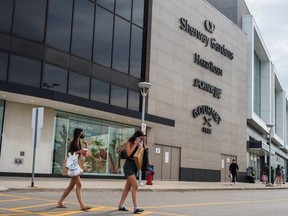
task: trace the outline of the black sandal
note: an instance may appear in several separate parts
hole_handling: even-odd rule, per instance
[[[124,206],[120,207],[118,207],[118,210],[121,211],[130,211]]]
[[[136,208],[134,211],[135,214],[143,212],[144,210],[140,208]]]

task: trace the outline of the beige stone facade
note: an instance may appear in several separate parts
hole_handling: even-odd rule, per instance
[[[193,169],[204,170],[220,171],[222,166],[221,155],[230,155],[236,157],[241,171],[245,173],[246,165],[246,85],[247,45],[245,33],[225,17],[204,1],[181,0],[177,1],[167,0],[158,0],[153,2],[152,8],[150,44],[149,63],[149,81],[152,85],[149,95],[148,112],[155,115],[168,117],[175,120],[175,128],[153,128],[154,144],[181,148],[180,167]],[[193,117],[192,111],[201,105],[206,105],[219,114],[220,121],[213,120],[213,116],[206,113]],[[212,48],[215,42],[233,53],[233,60]],[[222,70],[222,77],[209,69],[207,63],[212,62],[214,66]],[[208,87],[222,90],[220,98],[215,97],[207,89]],[[205,29],[205,21],[215,28],[212,33]],[[202,66],[195,61],[195,55],[199,55],[202,62]],[[195,78],[200,82],[199,86],[194,86]],[[205,133],[202,128],[209,128]],[[180,178],[184,174],[180,172]]]

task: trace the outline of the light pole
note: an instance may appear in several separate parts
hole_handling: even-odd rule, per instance
[[[266,186],[272,186],[272,182],[271,169],[272,164],[271,163],[271,144],[272,146],[271,139],[271,135],[272,129],[274,125],[275,124],[269,123],[266,124],[266,125],[268,129],[269,133],[269,184]]]
[[[141,125],[141,129],[146,135],[146,128],[144,124],[145,114],[145,99],[148,93],[150,88],[153,85],[148,82],[141,82],[137,84],[139,86],[142,97],[142,112]],[[138,184],[139,186],[143,186],[142,179],[142,172],[140,168],[138,171]]]

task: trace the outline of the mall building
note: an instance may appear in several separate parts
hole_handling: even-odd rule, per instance
[[[253,167],[254,172],[256,179],[260,179],[263,169],[265,163],[270,164],[274,169],[279,165],[284,167],[287,174],[288,146],[287,128],[288,106],[287,95],[282,85],[276,70],[277,66],[271,61],[271,57],[255,21],[248,8],[243,0],[207,0],[216,8],[244,31],[247,35],[247,97],[246,111],[247,119],[247,167]],[[271,128],[271,141],[269,138]],[[271,142],[271,149],[269,144]]]
[[[253,167],[258,179],[264,163],[269,161],[270,155],[273,166],[280,164],[286,167],[287,155],[287,123],[286,96],[264,42],[253,18],[244,2],[235,0],[228,1],[182,0],[16,0],[0,0],[0,129],[2,135],[0,139],[0,162],[5,165],[0,168],[0,175],[31,176],[32,169],[37,176],[62,176],[62,163],[67,153],[67,146],[72,138],[74,129],[79,127],[84,130],[89,144],[89,154],[85,161],[86,170],[83,177],[123,178],[123,160],[119,160],[116,151],[117,146],[125,143],[134,131],[141,128],[143,110],[149,149],[149,160],[155,171],[154,179],[188,181],[228,181],[228,168],[232,159],[236,159],[240,168],[239,181],[246,181],[246,168]],[[138,86],[139,82],[148,82],[152,85],[146,97],[142,97]],[[41,111],[38,118],[43,120],[36,133],[32,118],[35,119],[35,108]],[[268,123],[274,123],[271,133],[271,151],[269,151],[269,134]]]

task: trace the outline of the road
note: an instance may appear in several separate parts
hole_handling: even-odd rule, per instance
[[[163,192],[139,191],[138,196],[140,206],[146,210],[140,215],[159,216],[231,216],[260,216],[283,215],[288,215],[288,189],[281,190],[220,190],[177,192],[178,191]],[[103,190],[83,191],[83,198],[86,204],[93,208],[88,212],[83,212],[79,210],[80,208],[76,198],[75,191],[68,196],[66,200],[67,209],[63,209],[55,208],[57,201],[62,194],[62,190],[42,191],[36,191],[23,190],[0,193],[0,215],[36,215],[54,215],[58,216],[71,215],[100,215],[104,216],[115,215],[133,215],[132,207],[131,194],[127,196],[126,207],[131,210],[126,213],[117,211],[117,204],[121,195],[121,191],[111,191]]]

